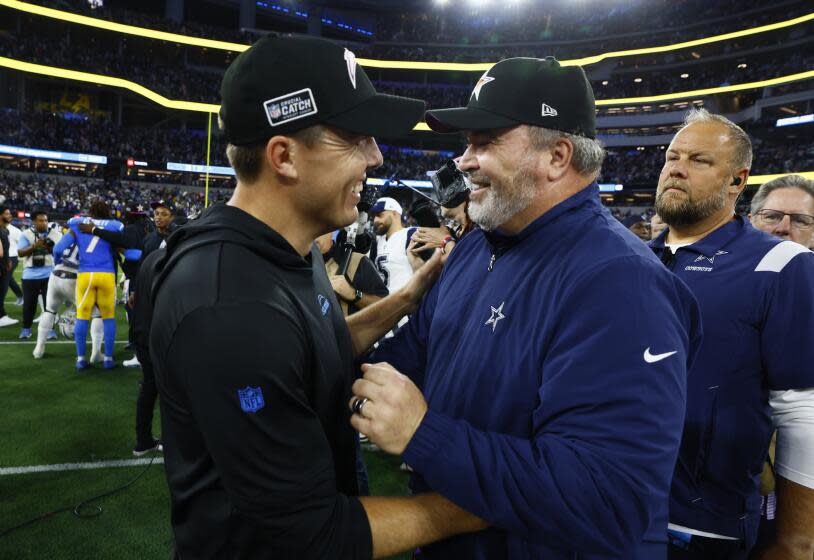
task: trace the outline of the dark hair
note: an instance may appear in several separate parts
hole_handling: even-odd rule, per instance
[[[31,212],[31,218],[32,222],[37,219],[38,215],[43,215],[47,217],[47,212],[41,209],[38,209]]]
[[[0,214],[1,214],[5,213],[6,210],[10,210],[10,208],[9,207],[4,205],[0,205]]]
[[[90,206],[89,213],[92,218],[103,219],[110,219],[110,210],[106,202],[100,199],[97,199],[92,202]]]

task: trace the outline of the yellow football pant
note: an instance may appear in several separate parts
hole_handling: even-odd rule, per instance
[[[115,297],[116,293],[115,282],[115,274],[110,272],[80,272],[77,277],[76,292],[76,315],[79,320],[90,320],[93,307],[97,306],[103,319],[110,319],[115,317]]]

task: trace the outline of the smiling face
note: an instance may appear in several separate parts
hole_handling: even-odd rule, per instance
[[[666,223],[673,226],[692,225],[715,215],[733,212],[736,194],[729,196],[734,172],[732,165],[735,146],[725,126],[714,122],[698,122],[690,125],[680,130],[673,139],[666,153],[666,161],[659,178],[655,207],[657,212]]]
[[[464,132],[468,145],[458,164],[461,171],[468,173],[472,186],[469,198],[468,214],[471,219],[485,230],[494,230],[505,224],[529,206],[537,193],[534,175],[534,171],[538,162],[538,155],[531,146],[528,134],[524,127],[520,126],[514,128]]]
[[[357,219],[358,213],[356,206],[360,200],[360,194],[366,178],[367,170],[379,167],[382,163],[382,155],[373,137],[352,134],[338,129],[325,127],[321,136],[311,147],[301,144],[300,160],[297,165],[298,171],[302,178],[300,182],[300,187],[294,195],[295,204],[300,215],[322,232],[332,231],[348,225]]]

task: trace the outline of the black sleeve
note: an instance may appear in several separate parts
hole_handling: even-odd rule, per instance
[[[4,228],[0,228],[0,243],[3,249],[2,253],[2,257],[0,257],[0,264],[2,267],[0,270],[0,277],[6,273],[6,264],[9,259],[10,244],[8,236]]]
[[[384,297],[390,294],[383,280],[377,271],[373,262],[367,256],[363,256],[360,262],[353,280],[352,284],[354,288],[360,290],[365,294]]]
[[[264,548],[267,558],[328,559],[367,559],[372,557],[372,540],[366,514],[358,498],[337,493],[332,452],[319,418],[311,405],[307,391],[309,359],[307,338],[295,313],[279,305],[252,301],[217,305],[199,309],[182,321],[167,352],[167,371],[181,372],[182,386],[187,396],[190,408],[230,499],[231,506],[244,526],[237,531],[247,530]],[[254,409],[241,399],[241,391],[254,391]]]
[[[137,233],[130,228],[125,227],[122,231],[109,231],[96,227],[93,235],[117,247],[128,249],[135,248],[139,248],[139,241],[137,235]]]

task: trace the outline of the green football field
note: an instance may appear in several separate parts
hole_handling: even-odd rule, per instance
[[[0,559],[122,559],[171,558],[172,538],[169,522],[169,497],[162,463],[132,465],[133,458],[135,405],[140,377],[140,369],[103,370],[99,365],[82,372],[75,371],[73,342],[62,337],[47,344],[45,357],[35,361],[31,355],[37,330],[29,341],[19,341],[20,324],[0,329],[0,533],[39,516],[41,520],[0,537]],[[405,494],[407,478],[399,469],[400,459],[377,452],[365,452],[373,495]],[[124,490],[99,500],[80,510],[84,517],[75,516],[72,511],[78,503],[125,485],[140,477]],[[9,290],[5,308],[11,317],[22,320],[22,310]],[[118,341],[127,341],[127,327],[122,306],[117,307]],[[122,342],[117,344],[115,358],[118,364],[132,356]],[[161,435],[157,406],[154,435]],[[64,508],[71,511],[43,517],[47,513]],[[124,460],[129,462],[122,467],[108,463]],[[91,506],[100,506],[101,514]]]

